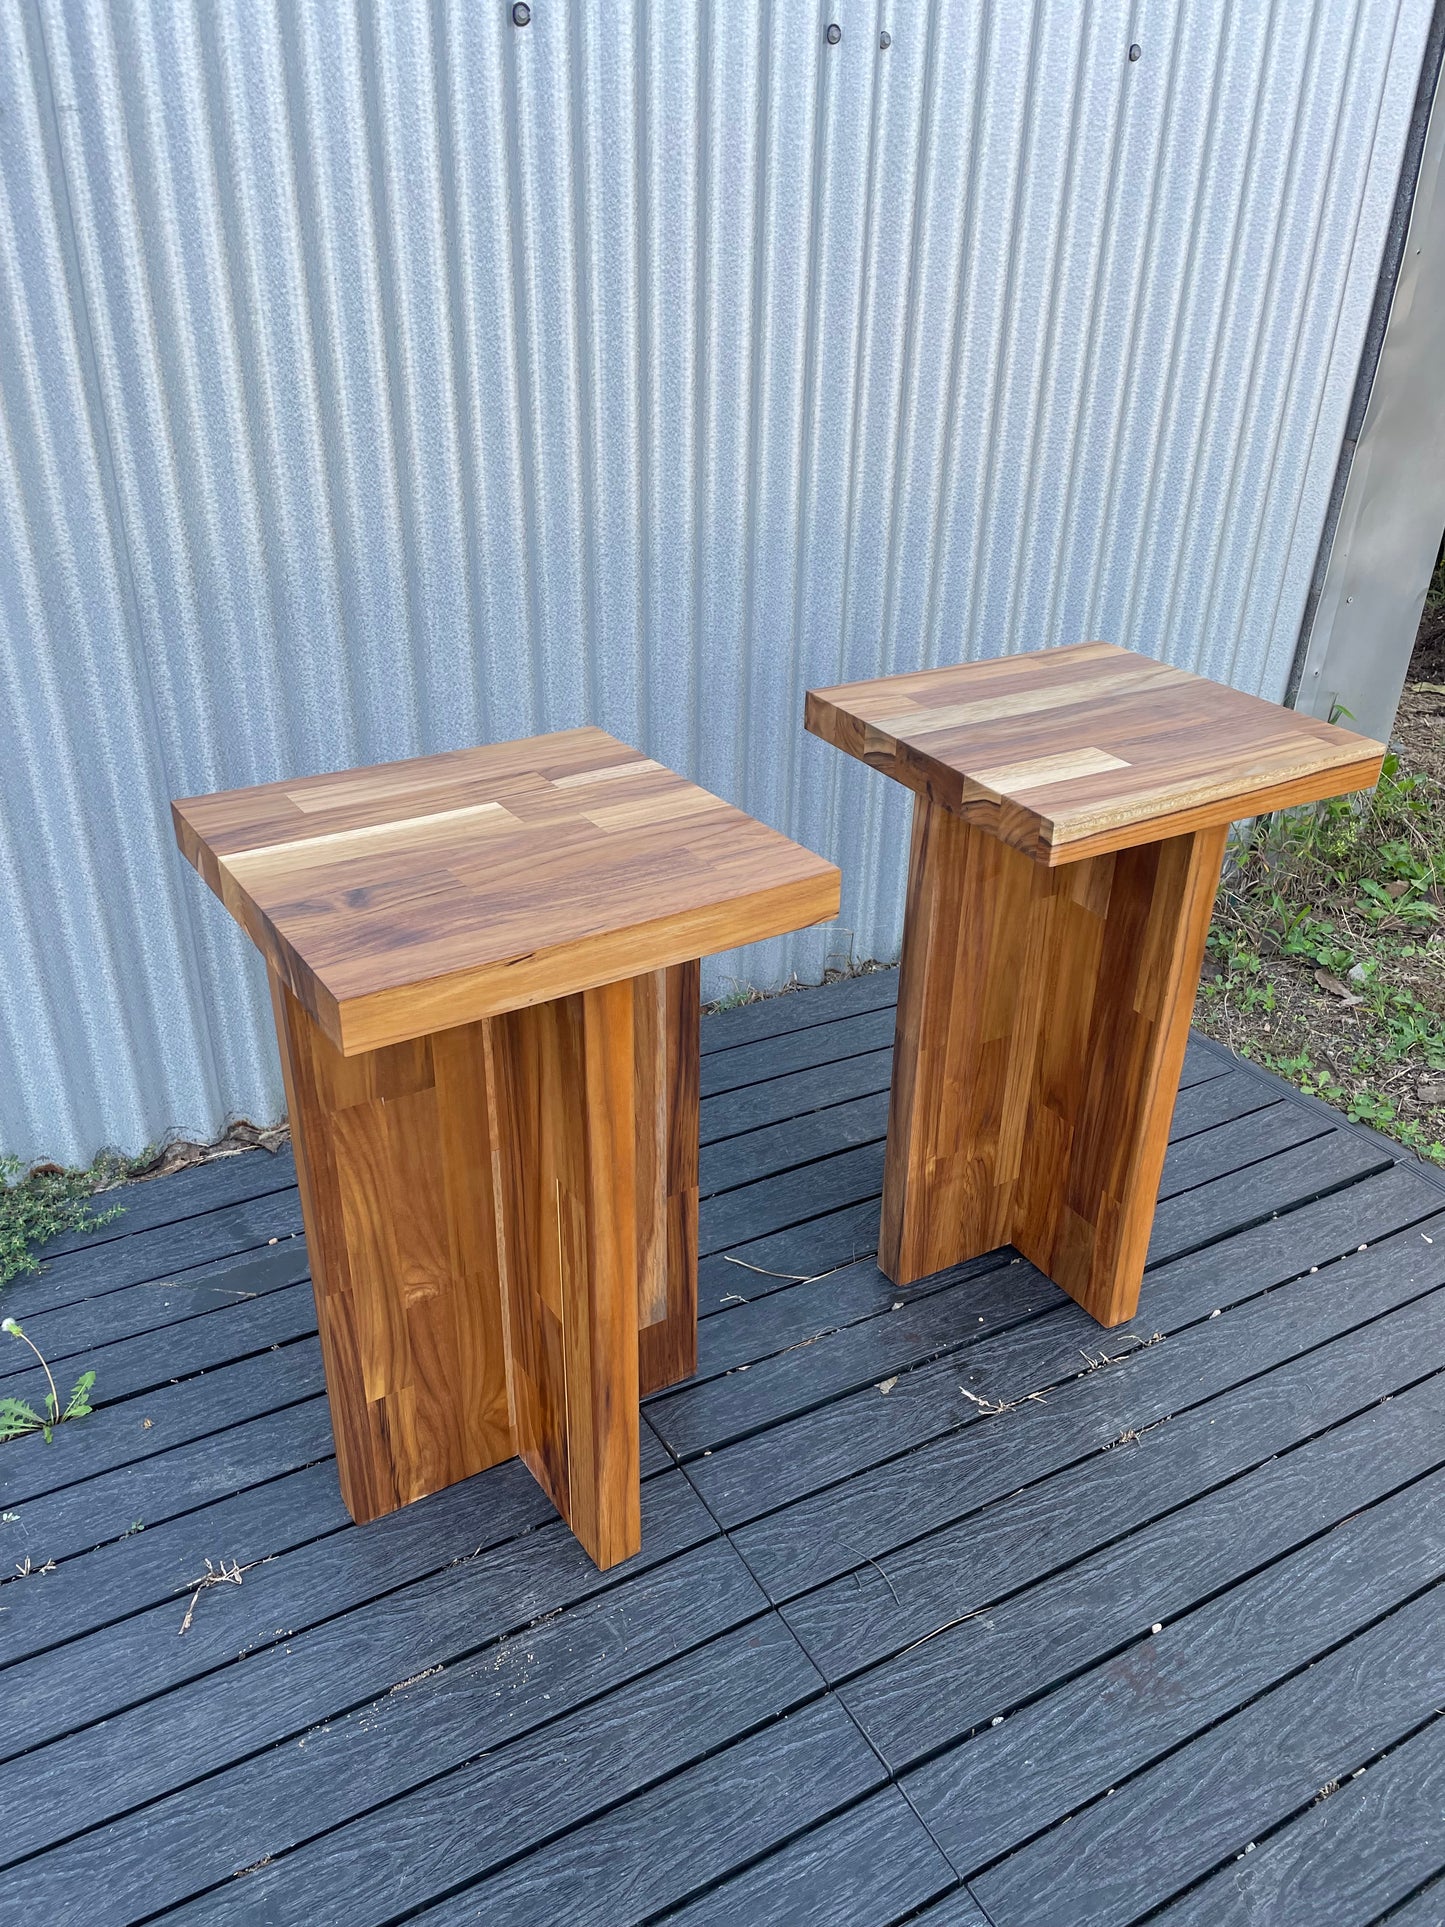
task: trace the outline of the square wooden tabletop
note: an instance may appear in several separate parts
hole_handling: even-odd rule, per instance
[[[521,741],[176,801],[172,807],[179,846],[328,1035],[348,1055],[701,956],[834,917],[839,906],[839,873],[832,865],[602,731],[589,726]]]
[[[1051,866],[1373,785],[1385,747],[1357,734],[1107,643],[1090,643],[808,691],[805,719],[808,730]]]

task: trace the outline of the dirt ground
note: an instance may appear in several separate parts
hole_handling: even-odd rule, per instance
[[[1445,785],[1445,602],[1431,609],[1428,605],[1419,631],[1393,735],[1408,764]]]

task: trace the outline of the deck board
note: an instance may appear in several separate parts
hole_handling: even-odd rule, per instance
[[[1445,1916],[1445,1677],[1445,1182],[1402,1152],[1196,1038],[1188,1053],[1138,1319],[1108,1334],[1007,1249],[898,1292],[874,1263],[896,976],[882,971],[705,1018],[699,1375],[645,1405],[643,1553],[599,1576],[516,1462],[359,1529],[339,1504],[290,1155],[255,1152],[122,1189],[123,1218],[59,1242],[2,1296],[67,1374],[97,1370],[97,1411],[81,1424],[0,1447],[1,1559],[54,1569],[0,1581],[2,1866],[37,1917],[71,1921],[551,1922],[960,1927],[1166,1922],[1433,1922]],[[177,1629],[207,1559],[243,1565],[242,1583],[204,1590],[184,1638]],[[0,1384],[34,1398],[35,1369],[6,1354]]]
[[[1364,1510],[1149,1637],[931,1761],[907,1778],[907,1794],[953,1862],[971,1875],[1038,1836],[1058,1842],[1058,1823],[1111,1794],[1110,1790],[1371,1624],[1419,1587],[1435,1584],[1445,1569],[1445,1471],[1438,1470]]]

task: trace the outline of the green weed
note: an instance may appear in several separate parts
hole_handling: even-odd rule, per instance
[[[0,1155],[0,1285],[17,1273],[39,1269],[32,1250],[69,1230],[89,1231],[119,1216],[122,1206],[97,1209],[91,1201],[97,1191],[124,1178],[142,1161],[106,1155],[88,1170],[61,1170],[51,1166],[27,1174],[17,1157]]]
[[[37,1431],[42,1432],[47,1443],[52,1441],[54,1428],[61,1423],[89,1415],[92,1409],[88,1398],[97,1378],[93,1370],[85,1371],[77,1381],[63,1409],[54,1379],[42,1353],[13,1317],[0,1320],[0,1330],[25,1344],[35,1356],[45,1373],[49,1388],[45,1398],[45,1416],[15,1396],[0,1396],[0,1443]]]
[[[1376,791],[1364,798],[1344,798],[1260,820],[1239,846],[1217,899],[1196,1015],[1202,1028],[1345,1112],[1442,1163],[1445,1159],[1431,1074],[1445,1072],[1445,790],[1431,777],[1406,770],[1394,753],[1387,755]]]

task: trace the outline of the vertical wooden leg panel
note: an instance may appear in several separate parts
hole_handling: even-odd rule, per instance
[[[700,965],[696,961],[635,979],[638,1030],[637,1077],[640,1389],[643,1395],[692,1376],[696,1372]]]
[[[895,1282],[907,1282],[1010,1241],[1105,1324],[1119,1323],[1135,1311],[1192,1004],[1226,832],[1218,828],[1050,869],[920,798],[915,809],[879,1261]]]
[[[483,1026],[479,1024],[345,1058],[273,973],[272,993],[295,1150],[343,1499],[358,1522],[368,1520],[513,1455],[491,1188]]]
[[[637,1107],[635,1082],[636,990],[629,980],[494,1019],[490,1022],[493,1108],[514,1430],[518,1450],[599,1567],[609,1567],[640,1549],[638,1369],[639,1228]]]
[[[908,1282],[1009,1241],[1012,1187],[1032,1066],[1030,1030],[1018,1022],[1030,923],[1032,863],[958,817],[919,798],[915,806],[885,1166],[879,1265],[894,1282]]]

